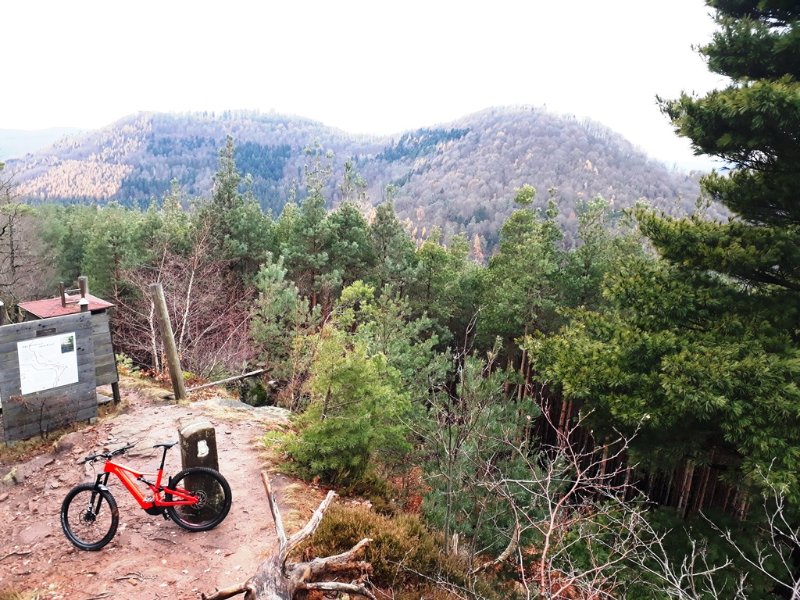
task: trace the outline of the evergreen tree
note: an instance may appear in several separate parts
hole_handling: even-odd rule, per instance
[[[189,251],[192,244],[191,238],[193,231],[190,216],[184,209],[185,198],[177,180],[172,180],[169,192],[164,197],[160,211],[153,206],[150,207],[150,212],[156,213],[155,218],[160,221],[162,226],[154,234],[154,253],[158,253],[162,249],[169,249],[184,255]]]
[[[374,267],[375,259],[375,254],[367,223],[357,206],[349,202],[345,202],[328,216],[331,235],[331,266],[338,273],[342,286],[346,286],[363,277]]]
[[[786,310],[783,316],[789,322],[798,322],[798,294],[800,286],[800,182],[796,175],[800,166],[800,103],[796,102],[800,91],[800,35],[800,8],[792,3],[760,0],[713,0],[708,3],[717,10],[716,20],[720,27],[711,43],[701,49],[713,71],[732,78],[729,86],[700,98],[685,95],[662,105],[680,134],[691,139],[696,152],[720,157],[735,168],[727,175],[715,173],[703,179],[702,186],[710,197],[729,208],[735,217],[726,223],[711,223],[698,218],[681,220],[663,219],[650,215],[643,219],[643,228],[663,255],[671,261],[698,270],[717,272],[734,278],[742,287],[755,292],[759,299],[779,297]]]
[[[484,289],[481,318],[479,325],[485,346],[490,347],[495,337],[499,335],[509,346],[516,337],[536,331],[553,331],[557,322],[556,310],[559,298],[558,278],[563,257],[559,245],[561,233],[555,221],[557,214],[555,204],[551,201],[546,212],[543,216],[531,207],[536,191],[527,184],[518,190],[515,200],[519,208],[510,216],[501,229],[498,251],[492,258],[484,276]]]
[[[151,241],[154,233],[161,225],[138,210],[125,208],[113,202],[102,208],[78,206],[69,207],[61,214],[65,221],[59,232],[51,231],[52,243],[63,249],[63,254],[59,253],[63,266],[63,275],[67,281],[73,280],[79,274],[88,275],[94,293],[117,301],[128,292],[125,277],[125,269],[145,262],[151,255]]]
[[[643,256],[642,240],[639,235],[634,235],[626,223],[621,225],[614,222],[610,203],[600,196],[577,207],[578,233],[578,246],[565,255],[565,263],[560,273],[562,301],[568,307],[583,307],[595,309],[601,307],[605,302],[602,296],[602,282],[606,275],[617,267],[621,259]]]
[[[239,188],[241,181],[241,176],[236,166],[235,159],[235,148],[233,138],[229,135],[226,139],[226,146],[220,151],[218,168],[213,180],[212,206],[216,212],[225,213],[238,207],[242,203]]]
[[[566,395],[585,402],[596,423],[632,428],[645,419],[638,441],[643,459],[670,469],[681,460],[707,462],[710,455],[725,456],[744,484],[759,481],[762,471],[794,501],[800,501],[800,352],[798,348],[800,305],[800,166],[800,84],[796,80],[800,66],[800,7],[790,3],[765,0],[712,0],[720,30],[702,50],[712,70],[732,78],[729,86],[700,98],[687,95],[661,104],[680,134],[690,137],[697,152],[719,156],[733,166],[729,174],[712,173],[701,182],[710,198],[725,205],[732,213],[727,223],[707,220],[700,214],[680,220],[640,209],[637,213],[642,229],[665,261],[631,259],[619,267],[605,289],[612,308],[602,313],[585,312],[558,337],[528,344],[543,375],[560,383]]]
[[[260,360],[265,364],[270,378],[282,381],[289,381],[295,376],[299,362],[304,362],[295,343],[296,339],[311,334],[319,327],[319,312],[309,308],[308,300],[300,296],[297,287],[287,279],[282,257],[275,262],[269,261],[262,265],[254,281],[258,296],[251,309],[250,333],[254,344],[259,353]]]
[[[393,205],[390,201],[381,204],[376,208],[374,220],[369,228],[375,250],[376,260],[375,272],[373,279],[378,289],[382,289],[385,285],[390,284],[400,293],[405,293],[410,280],[413,276],[414,258],[414,244],[396,215]]]
[[[323,481],[347,486],[359,483],[368,473],[370,468],[376,469],[378,465],[403,464],[410,447],[406,439],[407,429],[404,423],[411,408],[408,396],[400,390],[399,375],[381,354],[369,354],[364,345],[332,327],[325,326],[320,335],[320,341],[311,370],[309,385],[312,398],[308,409],[297,421],[299,430],[298,437],[287,448],[298,469],[307,476],[319,476]]]
[[[395,294],[390,287],[386,287],[375,300],[375,289],[371,286],[358,281],[343,290],[337,309],[337,324],[342,331],[352,332],[353,338],[361,342],[370,353],[383,355],[387,359],[387,364],[398,372],[403,390],[408,393],[415,402],[422,403],[432,385],[436,385],[443,379],[446,368],[442,366],[442,357],[435,354],[434,349],[438,340],[431,332],[433,325],[428,317],[415,318],[412,314],[408,300]]]
[[[332,241],[330,224],[325,206],[325,200],[318,188],[310,188],[308,194],[293,217],[287,237],[280,247],[291,279],[296,283],[302,295],[308,297],[312,308],[329,300],[331,290],[340,287],[340,276],[331,268],[330,251]]]
[[[220,151],[218,169],[214,177],[214,186],[211,202],[203,206],[195,216],[197,223],[207,222],[211,224],[216,242],[216,257],[230,261],[232,269],[241,277],[246,279],[255,275],[261,263],[265,261],[271,245],[272,230],[273,224],[271,218],[263,213],[252,193],[252,178],[245,177],[245,194],[240,191],[243,182],[235,162],[235,148],[232,137],[228,136],[225,147]]]
[[[462,346],[470,322],[478,308],[477,282],[479,269],[477,265],[469,260],[469,247],[465,237],[458,235],[453,236],[447,246],[442,243],[440,230],[435,229],[433,233],[416,251],[416,267],[412,284],[408,296],[415,313],[429,317],[441,344],[446,345],[454,341]]]
[[[752,366],[733,373],[726,386],[738,390],[721,396],[725,411],[742,412],[724,435],[742,453],[745,470],[772,465],[777,477],[796,486],[800,464],[800,418],[797,411],[800,394],[797,384],[800,374],[800,329],[800,221],[800,137],[800,81],[800,5],[772,0],[710,0],[719,28],[709,44],[701,48],[711,70],[731,78],[729,86],[700,98],[686,96],[662,104],[680,134],[689,138],[697,152],[720,157],[733,167],[728,175],[715,173],[703,179],[702,186],[711,199],[726,205],[733,217],[726,223],[708,222],[699,217],[677,220],[642,214],[642,229],[666,260],[689,272],[702,289],[713,289],[710,305],[718,298],[729,298],[725,315],[702,325],[710,329],[729,320],[736,326],[722,331],[715,352],[746,343],[735,358],[725,360]]]

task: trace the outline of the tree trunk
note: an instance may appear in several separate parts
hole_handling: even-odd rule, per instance
[[[687,459],[684,469],[680,493],[677,508],[682,518],[685,518],[688,510],[689,500],[691,491],[694,472],[694,461]]]

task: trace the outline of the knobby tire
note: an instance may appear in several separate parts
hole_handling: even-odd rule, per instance
[[[181,471],[170,479],[168,487],[174,489],[184,489],[192,494],[200,496],[201,500],[197,505],[184,505],[167,507],[167,512],[171,519],[181,527],[190,531],[204,531],[212,529],[224,520],[228,513],[232,503],[232,498],[230,486],[223,476],[216,470],[204,467],[191,467]],[[166,493],[164,497],[166,501],[173,501],[172,494]]]
[[[117,505],[111,493],[106,490],[96,488],[95,484],[87,483],[73,487],[62,502],[61,511],[61,524],[66,537],[79,549],[90,551],[97,551],[104,547],[115,535],[119,521],[119,515]]]

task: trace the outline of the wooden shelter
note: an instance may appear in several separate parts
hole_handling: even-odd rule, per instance
[[[60,295],[55,298],[18,303],[18,307],[22,312],[24,322],[57,317],[86,312],[91,313],[92,332],[95,362],[96,386],[111,385],[114,402],[120,402],[119,379],[116,364],[116,359],[111,336],[109,312],[115,305],[89,293],[88,288],[88,278],[83,276],[78,279],[79,287],[74,289],[66,289],[63,282],[60,287]]]

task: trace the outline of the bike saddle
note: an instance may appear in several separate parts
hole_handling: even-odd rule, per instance
[[[170,442],[160,443],[153,445],[153,448],[163,447],[167,449],[171,448],[172,447],[178,443],[177,441],[175,442]]]

